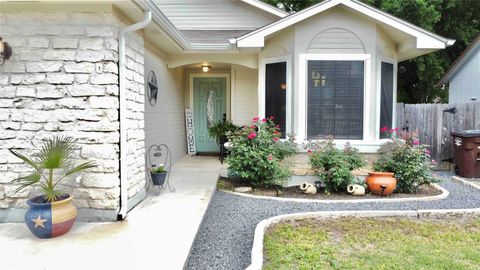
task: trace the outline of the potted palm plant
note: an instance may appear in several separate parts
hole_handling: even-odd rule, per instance
[[[152,168],[150,171],[153,184],[156,185],[163,185],[165,182],[167,173],[163,165],[160,165],[160,166]]]
[[[9,148],[10,152],[30,166],[34,170],[31,174],[19,178],[15,180],[19,185],[16,192],[28,187],[38,185],[44,194],[28,199],[27,203],[30,207],[25,216],[25,220],[26,224],[32,233],[39,238],[51,238],[63,235],[69,231],[73,225],[77,216],[77,210],[72,201],[72,197],[68,194],[59,190],[58,185],[61,181],[72,175],[87,169],[93,168],[97,165],[91,161],[85,162],[77,166],[73,166],[72,157],[76,146],[74,138],[58,136],[49,139],[44,142],[39,153],[31,158]]]

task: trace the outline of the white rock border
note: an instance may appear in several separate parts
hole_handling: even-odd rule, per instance
[[[471,182],[467,180],[463,180],[465,179],[458,176],[453,176],[451,177],[452,181],[458,182],[464,185],[472,187],[478,189],[480,189],[480,184],[479,184],[472,182]]]
[[[310,203],[323,203],[327,204],[336,203],[361,203],[390,202],[400,202],[423,201],[432,201],[444,199],[449,196],[449,191],[442,187],[436,184],[431,184],[434,188],[441,191],[442,193],[437,195],[431,196],[418,197],[402,198],[389,198],[367,199],[355,199],[327,200],[313,199],[293,198],[273,197],[260,195],[256,195],[225,190],[220,190],[223,192],[240,196],[251,198],[291,202]]]
[[[353,217],[357,218],[374,217],[402,217],[422,219],[431,218],[458,217],[480,216],[480,208],[475,208],[471,209],[453,209],[439,210],[435,209],[387,211],[333,211],[311,212],[288,214],[276,216],[261,221],[256,227],[253,245],[251,253],[251,265],[245,269],[250,270],[261,270],[263,267],[263,263],[264,259],[263,254],[264,241],[265,233],[270,226],[287,221],[295,221],[309,219],[330,219],[344,217]],[[480,189],[480,186],[461,179],[454,179],[454,175],[451,180],[461,182],[474,188]]]

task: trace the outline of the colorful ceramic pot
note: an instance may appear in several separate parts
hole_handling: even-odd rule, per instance
[[[77,210],[72,202],[72,198],[68,194],[65,199],[53,202],[43,202],[43,196],[38,196],[30,199],[26,202],[31,208],[25,213],[25,222],[32,233],[39,238],[54,238],[65,234],[72,228],[77,216]]]
[[[396,187],[396,180],[394,177],[394,173],[386,172],[370,172],[368,178],[367,176],[366,182],[368,186],[368,188],[372,194],[384,196],[392,194]]]

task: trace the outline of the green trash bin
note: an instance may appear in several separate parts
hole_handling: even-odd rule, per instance
[[[462,177],[469,178],[480,178],[480,149],[479,151],[480,143],[480,130],[468,130],[460,132],[452,132],[454,152],[454,161],[456,166],[458,170],[458,175]]]

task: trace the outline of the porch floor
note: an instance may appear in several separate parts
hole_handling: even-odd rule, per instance
[[[211,198],[215,191],[220,168],[224,168],[215,157],[195,157],[185,156],[173,166],[170,178],[171,183],[177,192],[162,191],[159,196],[151,195],[128,214],[126,221],[111,223],[76,223],[69,234],[58,238],[46,240],[38,240],[31,234],[23,223],[0,224],[0,269],[138,269],[183,269],[199,227]]]

